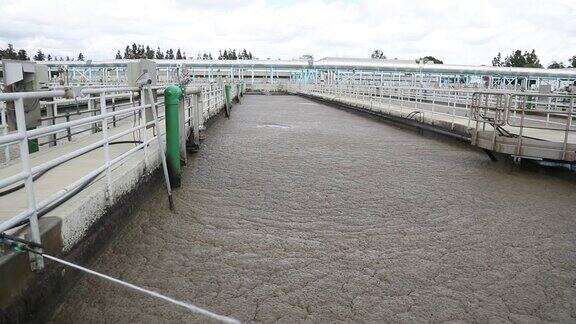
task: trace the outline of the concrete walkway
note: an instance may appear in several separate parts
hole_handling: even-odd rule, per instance
[[[111,190],[108,202],[105,197],[106,181],[104,172],[79,193],[55,209],[46,214],[46,217],[54,216],[62,220],[63,224],[62,238],[64,242],[64,250],[68,250],[80,239],[87,228],[94,220],[101,216],[102,209],[111,204],[124,193],[131,190],[141,176],[155,169],[160,163],[158,152],[158,142],[155,140],[148,145],[146,162],[143,150],[139,150],[124,159],[121,163],[111,166]],[[37,204],[49,198],[89,173],[105,164],[104,149],[100,147],[53,168],[34,181],[33,187]],[[31,155],[31,166],[35,167],[53,160],[68,153],[78,150],[103,139],[102,131],[77,138],[72,142],[53,147],[47,147],[38,152]],[[0,196],[0,222],[8,220],[28,208],[26,189],[23,188],[14,192]],[[120,143],[109,146],[110,160],[115,159],[135,147],[137,143]],[[6,178],[22,171],[22,165],[19,159],[0,169],[0,178]],[[108,134],[112,137],[133,127],[132,120],[127,120],[115,128],[110,128]],[[118,138],[113,142],[125,142],[142,141],[143,137],[136,133],[130,133]],[[150,127],[147,131],[147,139],[153,138],[154,130]],[[165,133],[165,124],[163,120],[160,124],[161,135]],[[17,183],[2,191],[22,185]],[[162,135],[163,142],[166,137]]]
[[[429,138],[360,116],[292,96],[248,96],[233,110],[231,120],[221,118],[209,129],[201,150],[184,170],[183,188],[175,191],[177,212],[168,212],[161,183],[155,196],[143,198],[141,207],[129,226],[121,229],[103,253],[88,267],[247,322],[442,322],[446,321],[523,323],[545,321],[572,322],[576,320],[576,220],[574,216],[576,184],[547,175],[519,171],[509,174],[507,165],[490,162],[484,154],[467,145],[440,138]],[[51,321],[59,323],[88,322],[206,322],[206,318],[91,277],[84,277],[66,297]]]
[[[475,121],[470,121],[468,117],[470,113],[468,109],[462,108],[458,108],[453,112],[452,107],[442,106],[434,106],[430,103],[412,102],[389,99],[385,97],[380,100],[371,100],[359,98],[339,97],[336,100],[341,100],[352,105],[366,107],[371,110],[391,114],[402,117],[405,117],[415,111],[420,111],[424,117],[429,120],[431,124],[440,123],[452,126],[457,125],[465,127],[475,127]],[[565,125],[557,124],[550,124],[549,128],[557,128],[555,129],[547,129],[523,128],[523,136],[545,141],[563,143],[565,134],[564,129]],[[536,125],[541,128],[545,127],[546,120],[540,117],[528,116],[529,121],[526,121],[526,125]],[[567,143],[572,144],[576,144],[576,128],[572,125],[572,131],[568,134]],[[510,133],[518,135],[521,128],[508,125],[504,127]],[[333,95],[314,93],[310,94],[330,100],[336,99]],[[510,117],[510,121],[520,124],[520,117]],[[490,125],[486,125],[487,130],[493,129]],[[421,116],[415,116],[411,118],[417,119]]]

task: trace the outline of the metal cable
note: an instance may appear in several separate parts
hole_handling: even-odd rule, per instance
[[[238,324],[241,322],[233,318],[217,314],[201,307],[172,298],[154,291],[149,290],[138,286],[92,270],[56,257],[38,251],[37,249],[42,248],[38,244],[31,242],[2,233],[0,233],[0,243],[3,243],[17,252],[21,253],[25,251],[38,255],[55,262],[81,271],[104,279],[131,289],[185,308],[194,313],[206,316],[223,323],[234,324]]]

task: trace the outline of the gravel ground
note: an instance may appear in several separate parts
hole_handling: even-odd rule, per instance
[[[491,163],[486,155],[465,144],[429,137],[292,96],[248,96],[233,110],[232,119],[219,119],[208,131],[201,150],[184,170],[182,188],[174,192],[177,212],[169,213],[161,183],[155,196],[143,202],[139,211],[89,267],[246,322],[438,322],[451,321],[480,322],[532,322],[547,321],[574,322],[576,317],[576,186],[573,182],[548,175],[519,170],[511,173],[505,163]],[[77,283],[51,319],[59,323],[98,322],[207,322],[203,317],[86,275]]]

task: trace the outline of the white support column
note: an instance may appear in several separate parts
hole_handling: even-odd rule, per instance
[[[6,107],[4,102],[0,102],[0,120],[2,127],[2,135],[7,135],[8,133],[8,129],[6,111]],[[5,145],[4,147],[5,163],[9,162],[10,160],[10,147],[9,145]]]
[[[144,108],[144,107],[146,100],[144,99],[145,97],[145,91],[142,89],[140,92],[139,99],[141,108],[140,111],[139,121],[139,125],[143,127],[139,131],[141,140],[144,144],[143,148],[144,158],[144,167],[147,168],[148,164],[148,154],[147,149],[148,145],[147,134],[147,129],[146,108]]]

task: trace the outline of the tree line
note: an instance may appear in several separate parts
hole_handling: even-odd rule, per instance
[[[504,58],[500,52],[492,59],[492,66],[503,67],[520,67],[541,68],[545,67],[541,63],[534,49],[530,51],[515,50]],[[568,59],[568,64],[565,65],[564,62],[558,61],[554,61],[546,68],[551,69],[576,68],[576,55],[575,55]],[[444,62],[432,56],[426,56],[421,58],[415,59],[416,63],[427,62],[432,62],[436,64],[442,64]],[[374,50],[371,55],[371,59],[386,59],[386,57],[381,50]]]
[[[148,45],[134,44],[126,46],[123,55],[119,49],[114,57],[117,59],[139,59],[143,58],[154,59],[187,59],[186,53],[179,48],[175,51],[171,48],[164,52],[159,47],[155,50]],[[27,61],[33,60],[38,61],[83,61],[86,59],[83,53],[79,53],[77,57],[63,56],[59,56],[46,53],[40,49],[31,58],[25,49],[20,49],[16,50],[12,44],[8,44],[7,49],[0,48],[0,59],[9,59]],[[236,51],[236,49],[225,49],[219,51],[218,60],[250,60],[254,58],[251,52],[244,49]],[[201,60],[214,60],[212,53],[208,52],[198,53],[196,59]]]
[[[179,48],[175,51],[171,48],[163,52],[159,46],[155,50],[149,45],[138,44],[134,43],[134,44],[126,46],[123,55],[119,49],[115,57],[117,59],[139,59],[143,58],[152,59],[174,59],[178,60],[187,59],[186,53]],[[253,59],[253,54],[245,49],[236,51],[235,49],[226,49],[219,51],[218,60],[234,60]],[[195,58],[199,60],[212,60],[214,59],[211,52],[200,53],[200,51]]]
[[[171,48],[163,52],[158,46],[156,50],[147,45],[138,44],[126,45],[123,55],[118,49],[115,59],[138,59],[142,58],[155,59],[187,59],[186,53],[179,48],[175,51]],[[492,66],[503,67],[519,67],[542,68],[543,67],[534,49],[530,51],[515,50],[504,58],[500,52],[492,59]],[[22,49],[16,50],[12,44],[8,44],[7,49],[0,48],[0,59],[47,61],[85,61],[85,56],[80,52],[76,58],[68,56],[59,56],[44,53],[40,48],[30,59],[26,50]],[[236,51],[236,49],[219,50],[218,60],[250,60],[254,58],[251,52],[245,49]],[[576,55],[569,58],[567,64],[561,61],[554,61],[546,68],[550,69],[576,68]],[[443,64],[443,61],[432,56],[426,56],[415,60],[416,63],[422,63],[432,62],[436,64]],[[201,60],[214,60],[211,52],[198,53],[196,59]],[[371,55],[371,59],[387,59],[382,50],[376,49]]]
[[[218,59],[221,60],[252,60],[253,58],[253,54],[245,49],[244,48],[241,52],[239,49],[238,54],[237,54],[235,49],[230,49],[226,50],[227,49],[223,50],[225,51],[219,50],[219,54]]]
[[[492,62],[492,66],[519,67],[544,68],[540,61],[534,49],[529,52],[529,51],[514,50],[510,55],[507,55],[503,60],[500,52],[493,58]],[[560,61],[553,61],[547,68],[549,69],[576,68],[576,55],[575,55],[568,59],[568,64],[566,65]]]
[[[149,45],[143,46],[145,45],[133,43],[135,44],[126,46],[123,55],[121,53],[118,49],[115,59],[140,59],[144,58],[151,59],[186,59],[186,53],[182,51],[178,48],[176,52],[171,48],[164,52],[158,46],[156,50],[152,49]]]
[[[36,61],[75,61],[74,57],[70,58],[70,56],[63,57],[53,56],[50,54],[45,54],[40,48],[35,55],[31,58],[28,55],[27,51],[24,49],[20,49],[17,51],[14,49],[13,44],[8,44],[7,48],[5,49],[0,48],[0,59],[7,59],[27,61],[33,60]],[[79,53],[76,59],[78,61],[84,61],[85,59],[83,53]]]

